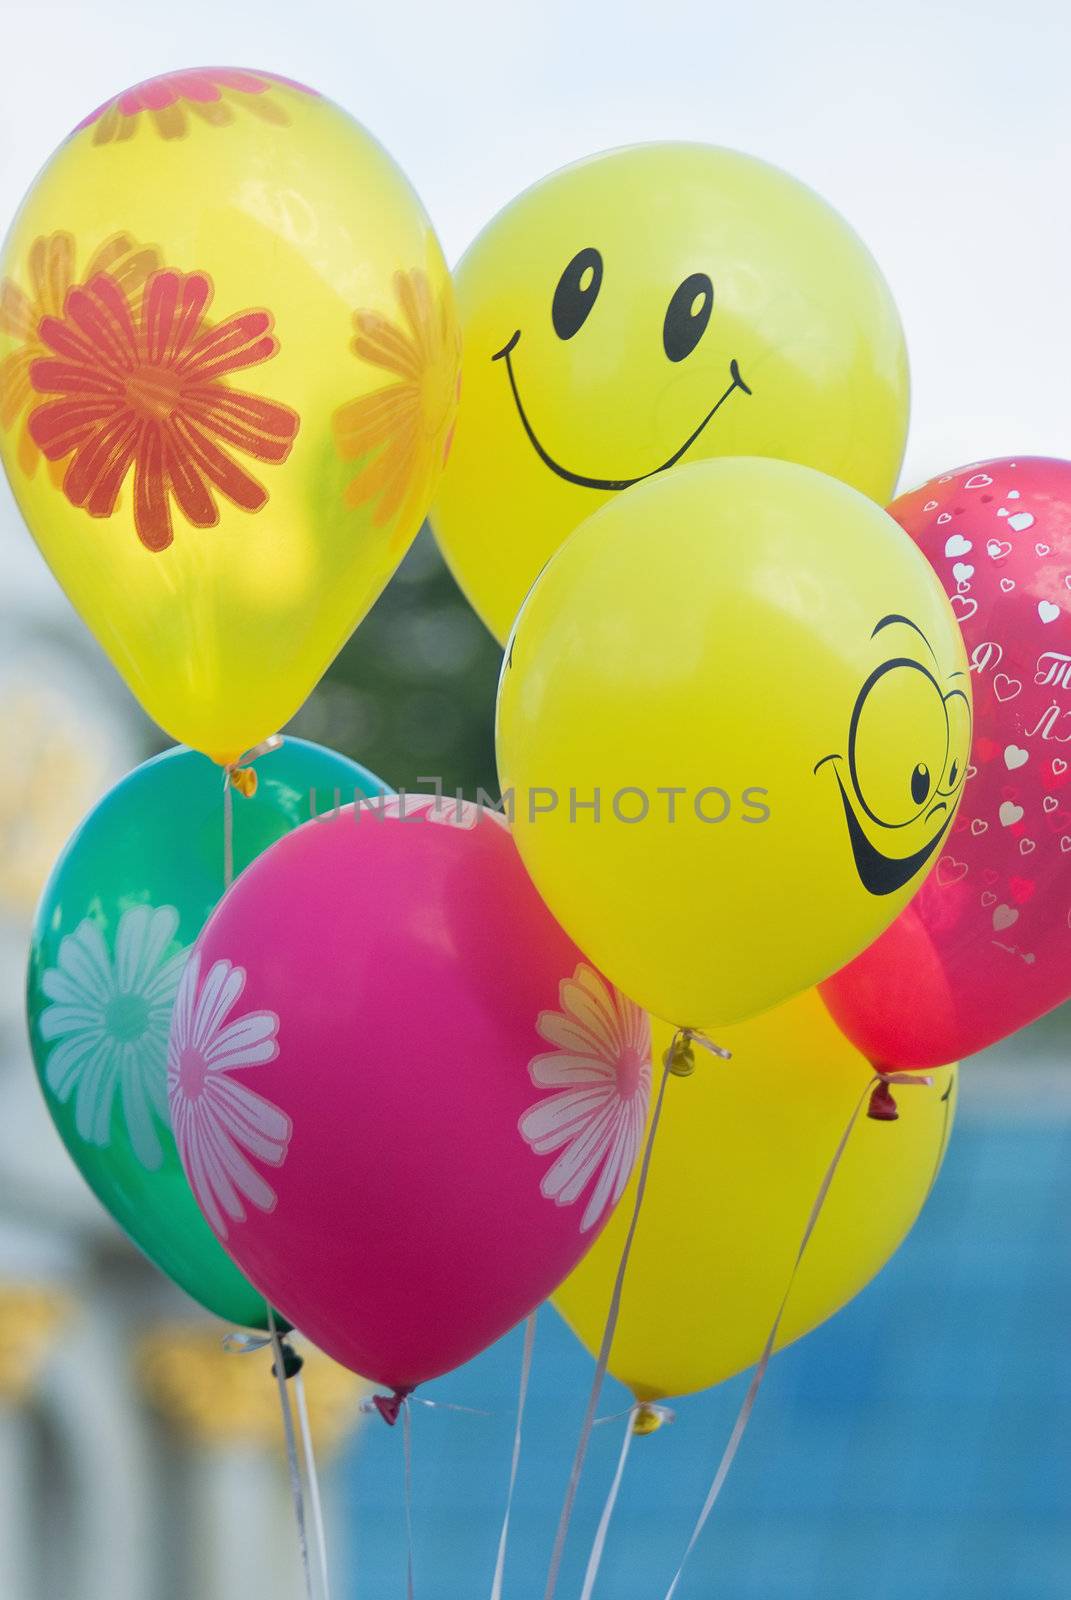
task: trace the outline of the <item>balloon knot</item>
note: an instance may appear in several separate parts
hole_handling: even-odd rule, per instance
[[[674,1412],[666,1407],[646,1402],[640,1402],[635,1409],[632,1422],[632,1431],[635,1436],[647,1436],[657,1431],[664,1425],[674,1420]]]
[[[374,1408],[388,1425],[392,1426],[396,1424],[402,1406],[412,1391],[408,1388],[397,1389],[390,1395],[377,1394],[370,1397]]]
[[[871,1095],[867,1114],[870,1119],[887,1122],[898,1120],[899,1113],[896,1101],[888,1084],[883,1078],[879,1078]]]
[[[286,1340],[282,1339],[279,1343],[283,1366],[283,1376],[287,1381],[295,1377],[301,1372],[304,1365],[304,1358],[296,1352]],[[273,1376],[278,1376],[277,1367],[273,1362],[272,1371]]]
[[[233,767],[228,770],[230,784],[246,798],[252,798],[257,791],[258,781],[256,770],[252,767]]]
[[[694,1073],[696,1066],[694,1048],[697,1044],[711,1054],[723,1060],[730,1060],[733,1056],[731,1051],[707,1038],[705,1034],[693,1028],[683,1027],[676,1031],[663,1059],[666,1070],[674,1076],[687,1077]]]

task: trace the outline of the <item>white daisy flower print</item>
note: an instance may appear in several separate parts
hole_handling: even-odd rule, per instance
[[[589,966],[581,964],[559,988],[561,1010],[541,1012],[537,1025],[540,1035],[556,1049],[533,1058],[528,1069],[535,1085],[559,1091],[540,1099],[519,1120],[520,1133],[538,1155],[562,1151],[541,1182],[541,1192],[561,1206],[573,1205],[592,1184],[580,1223],[580,1232],[588,1232],[621,1197],[637,1158],[645,1127],[651,1087],[651,1032],[648,1014],[610,985]]]
[[[38,1025],[45,1041],[59,1041],[47,1056],[45,1083],[61,1103],[74,1102],[76,1132],[87,1143],[103,1148],[110,1146],[117,1095],[134,1157],[148,1170],[159,1169],[164,1155],[156,1121],[168,1126],[166,1067],[170,1016],[189,947],[171,951],[179,920],[175,907],[139,905],[124,910],[117,925],[113,960],[99,924],[88,918],[61,940],[56,965],[44,971],[40,986],[50,1003],[41,1012]]]
[[[187,965],[175,1005],[169,1048],[167,1074],[173,1132],[189,1181],[204,1214],[220,1238],[228,1238],[228,1220],[244,1221],[247,1202],[264,1212],[271,1212],[278,1201],[274,1191],[254,1162],[278,1168],[286,1157],[293,1123],[284,1112],[233,1076],[277,1058],[279,1018],[266,1009],[227,1019],[244,991],[246,972],[223,959],[215,962],[200,985],[200,954],[195,951]]]
[[[460,797],[441,794],[407,794],[390,797],[382,802],[372,799],[365,804],[378,809],[382,816],[403,820],[419,817],[430,823],[456,827],[470,832],[484,816],[508,830],[510,826],[506,816],[489,804],[468,801]]]

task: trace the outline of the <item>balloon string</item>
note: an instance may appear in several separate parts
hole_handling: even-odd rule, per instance
[[[490,1600],[501,1600],[510,1521],[522,1445],[522,1428],[528,1387],[532,1365],[537,1313],[533,1311],[526,1320],[519,1385],[517,1408],[511,1462],[505,1507],[498,1547]]]
[[[591,1389],[554,1542],[543,1600],[553,1600],[578,1487],[595,1419],[596,1412],[620,1311],[624,1281],[645,1193],[655,1140],[661,1116],[665,1092],[682,1030],[665,1054],[661,1080],[641,1163],[632,1214],[617,1271]]]
[[[307,1536],[304,1501],[293,1418],[287,1386],[284,1351],[273,1312],[269,1304],[267,1312],[273,1355],[273,1365],[278,1388],[284,1431],[290,1487],[297,1529],[305,1592],[308,1600],[314,1600]]]
[[[317,1550],[321,1593],[321,1600],[330,1600],[330,1587],[324,1517],[314,1447],[309,1418],[303,1375],[299,1370],[293,1381],[309,1497],[312,1521]]]
[[[411,1408],[407,1397],[402,1403],[404,1469],[404,1490],[407,1555],[407,1600],[414,1600],[414,1560],[412,1506],[412,1451]]]
[[[616,1504],[635,1430],[634,1425],[639,1406],[635,1406],[628,1411],[624,1435],[615,1473],[599,1522],[588,1561],[580,1600],[590,1600],[600,1567],[609,1527]]]
[[[233,796],[229,769],[224,770],[223,803],[223,875],[225,891],[232,886],[234,874],[233,825]]]
[[[928,1086],[933,1080],[908,1073],[877,1073],[860,1096],[850,1116],[823,1177],[808,1217],[786,1288],[723,1454],[675,1575],[666,1593],[665,1600],[673,1600],[688,1561],[714,1508],[732,1466],[748,1424],[769,1365],[782,1320],[803,1259],[852,1133],[862,1110],[874,1090],[884,1084]]]
[[[257,775],[253,764],[259,758],[280,748],[284,742],[281,735],[273,734],[256,745],[245,751],[234,761],[223,766],[223,823],[224,889],[229,889],[234,877],[233,820],[233,789],[238,789],[245,797],[250,798],[257,792]]]

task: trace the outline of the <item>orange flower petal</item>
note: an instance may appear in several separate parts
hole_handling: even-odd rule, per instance
[[[33,395],[29,374],[29,370],[33,360],[33,349],[15,350],[0,363],[0,425],[5,431],[10,429]]]
[[[0,284],[0,330],[23,342],[31,340],[35,337],[38,318],[29,299],[22,289],[10,278],[5,278]]]

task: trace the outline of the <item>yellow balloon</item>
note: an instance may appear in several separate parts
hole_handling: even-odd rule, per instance
[[[759,1018],[725,1031],[734,1059],[724,1064],[697,1050],[696,1072],[687,1080],[669,1080],[610,1360],[610,1370],[643,1401],[684,1394],[715,1385],[758,1361],[785,1290],[812,1205],[849,1118],[873,1074],[866,1061],[841,1035],[814,990]],[[936,1071],[933,1084],[897,1090],[900,1118],[892,1124],[858,1118],[792,1290],[777,1342],[780,1349],[827,1320],[878,1273],[911,1230],[940,1167],[955,1113],[957,1069]],[[635,1195],[636,1175],[592,1249],[553,1296],[554,1304],[590,1351],[597,1354]],[[655,1062],[671,1042],[668,1028],[654,1025]]]
[[[595,513],[551,560],[517,617],[498,690],[497,741],[500,780],[512,797],[516,841],[534,882],[568,934],[626,995],[669,1022],[697,1027],[743,1020],[826,977],[873,940],[911,898],[945,841],[962,791],[970,745],[970,694],[962,636],[937,577],[919,551],[885,512],[844,484],[800,466],[756,458],[696,463],[633,488]]]
[[[459,335],[449,278],[433,228],[400,169],[358,123],[313,91],[265,73],[207,68],[170,74],[129,90],[99,109],[61,146],[35,182],[7,238],[0,261],[0,454],[21,510],[53,571],[142,704],[172,737],[226,763],[292,716],[383,587],[422,522],[453,433],[459,380]]]
[[[884,504],[892,495],[905,443],[908,409],[907,358],[896,308],[873,258],[839,215],[810,190],[774,167],[733,151],[700,144],[664,143],[617,149],[556,172],[515,199],[478,235],[455,275],[466,348],[466,369],[455,449],[432,510],[435,532],[461,586],[494,634],[504,640],[529,584],[574,527],[622,489],[679,463],[712,456],[762,455],[795,461],[837,476]]]

